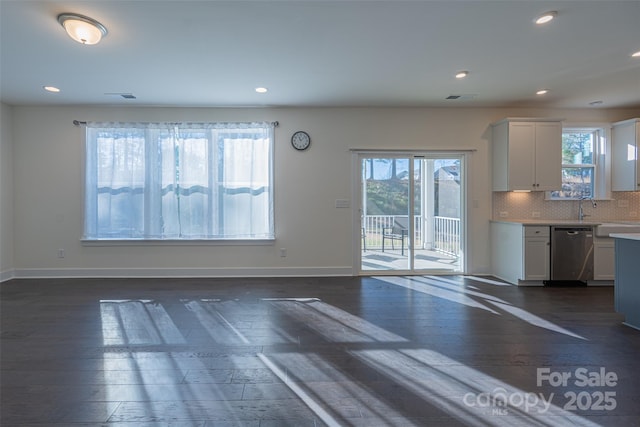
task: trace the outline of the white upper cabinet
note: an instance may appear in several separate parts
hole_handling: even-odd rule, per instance
[[[542,191],[560,190],[562,186],[562,124],[561,119],[515,119],[507,118],[492,125],[493,175],[493,191],[510,191],[519,190]]]
[[[640,160],[638,159],[640,139],[640,119],[632,119],[613,124],[612,133],[612,191],[640,191]]]

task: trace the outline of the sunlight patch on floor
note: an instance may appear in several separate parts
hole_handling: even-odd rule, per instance
[[[318,299],[308,298],[268,298],[249,304],[234,300],[182,300],[185,309],[192,313],[215,344],[252,346],[250,323],[243,324],[246,313],[264,313],[265,304],[290,317],[296,327],[303,325],[328,341],[340,343],[344,352],[328,356],[312,352],[274,352],[268,355],[259,350],[252,354],[327,426],[340,426],[342,420],[359,419],[418,427],[396,405],[397,396],[387,396],[385,391],[396,387],[425,403],[425,417],[454,417],[468,425],[510,427],[516,421],[530,425],[569,427],[576,421],[588,427],[597,425],[553,404],[553,395],[524,391],[434,350],[414,347],[409,340],[348,312]],[[170,353],[154,351],[158,345],[182,346],[187,343],[163,306],[150,300],[103,300],[100,305],[105,348],[114,350],[105,352],[103,363],[107,400],[117,400],[122,393],[130,393],[129,400],[152,402],[162,385],[167,400],[198,400],[194,386],[201,375],[214,375],[203,365],[201,370],[183,366]],[[532,325],[577,338],[584,338],[500,299],[463,286],[445,278],[428,278],[380,277],[380,281],[500,315],[511,315]],[[287,331],[277,331],[278,325],[269,323],[261,327],[287,336]],[[218,369],[216,375],[229,375],[219,381],[231,382],[231,367],[228,372]],[[219,393],[214,381],[204,385],[213,393]],[[491,404],[487,406],[478,405],[479,396],[485,396]],[[355,363],[353,371],[345,368],[342,362]],[[116,345],[126,346],[127,352],[120,352]],[[190,413],[179,413],[186,418],[195,417]],[[295,342],[290,336],[287,343]],[[515,396],[520,400],[508,400]]]
[[[413,276],[407,277],[393,277],[379,276],[375,279],[391,284],[471,307],[485,310],[497,315],[509,314],[534,326],[583,340],[587,339],[564,328],[518,307],[514,306],[508,302],[485,293],[466,288],[464,284],[446,278]],[[492,309],[488,305],[498,308],[501,312]]]

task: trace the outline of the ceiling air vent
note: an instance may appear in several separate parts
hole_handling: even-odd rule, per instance
[[[450,95],[444,99],[448,100],[471,100],[476,98],[478,96],[475,94],[459,94],[457,95]]]
[[[103,95],[112,96],[119,96],[125,99],[136,99],[136,96],[131,93],[106,93]]]

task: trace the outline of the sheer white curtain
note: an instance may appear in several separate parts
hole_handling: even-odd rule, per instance
[[[86,136],[86,162],[85,239],[274,239],[273,210],[273,175],[272,166],[274,125],[269,123],[97,123],[87,123]]]

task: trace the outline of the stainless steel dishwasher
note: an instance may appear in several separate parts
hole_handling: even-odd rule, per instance
[[[585,283],[589,280],[593,280],[593,256],[594,252],[593,235],[593,227],[589,226],[581,227],[553,226],[551,230],[551,281],[577,281]]]

